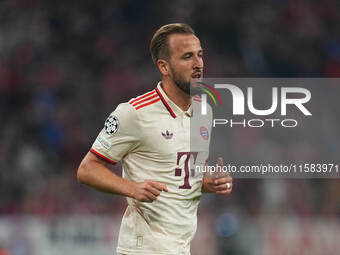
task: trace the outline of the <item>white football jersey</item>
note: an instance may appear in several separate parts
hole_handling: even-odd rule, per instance
[[[208,155],[211,127],[211,108],[208,117],[195,121],[197,127],[190,127],[190,120],[195,117],[195,111],[200,111],[199,99],[195,97],[188,111],[183,111],[168,98],[159,83],[155,89],[126,103],[121,103],[105,122],[104,128],[98,136],[91,149],[93,153],[113,163],[121,161],[123,169],[123,177],[136,182],[141,182],[147,180],[155,180],[166,184],[169,192],[161,192],[157,199],[151,203],[141,202],[131,198],[127,198],[128,205],[121,223],[117,252],[125,254],[142,254],[153,255],[167,254],[171,255],[190,254],[190,243],[196,231],[197,223],[197,208],[200,200],[203,174],[195,171],[193,165],[204,165]],[[190,135],[193,131],[196,135],[192,137],[190,144]]]

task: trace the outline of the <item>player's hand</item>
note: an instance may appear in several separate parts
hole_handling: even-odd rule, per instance
[[[215,173],[215,174],[209,177],[205,177],[203,180],[203,186],[202,191],[205,192],[211,192],[219,194],[228,194],[232,192],[232,179],[229,174],[230,173]],[[220,158],[218,158],[217,165],[222,167],[223,165],[223,160],[220,156]]]
[[[215,193],[220,194],[228,194],[232,192],[232,179],[229,175],[228,177],[222,177],[214,180],[213,183],[213,189]]]
[[[131,197],[139,201],[146,202],[152,202],[157,199],[157,197],[161,194],[159,193],[163,191],[168,192],[168,190],[166,186],[166,184],[160,182],[149,180],[145,180],[147,181],[139,182],[134,182],[132,186],[132,193]]]

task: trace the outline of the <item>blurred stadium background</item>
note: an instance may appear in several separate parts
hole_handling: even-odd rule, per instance
[[[154,31],[163,24],[174,22],[185,22],[193,26],[201,40],[205,53],[205,75],[212,77],[224,76],[249,77],[340,77],[340,1],[332,0],[317,1],[297,0],[248,1],[244,0],[220,1],[216,0],[130,1],[82,1],[2,0],[0,4],[0,231],[0,255],[113,254],[120,222],[125,206],[125,198],[102,194],[77,183],[76,171],[81,159],[87,152],[108,115],[119,103],[154,87],[159,77],[149,54],[148,45]],[[340,181],[331,179],[315,180],[258,180],[235,180],[233,195],[225,197],[205,194],[200,205],[198,231],[192,247],[192,255],[249,254],[264,255],[279,254],[296,255],[307,254],[324,255],[339,254],[340,246]],[[120,166],[114,166],[113,171],[120,174]],[[339,135],[330,139],[340,140]]]

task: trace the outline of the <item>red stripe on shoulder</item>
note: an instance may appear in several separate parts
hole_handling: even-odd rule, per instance
[[[112,164],[115,164],[118,163],[110,159],[96,151],[92,148],[89,150],[96,155]]]
[[[144,107],[152,104],[157,102],[161,100],[159,97],[156,99],[143,104],[136,107],[134,108],[137,110]]]
[[[192,99],[197,102],[202,102],[202,100],[198,99]]]
[[[158,95],[156,92],[155,94],[154,94],[149,97],[147,97],[143,99],[132,104],[132,106],[134,106],[135,108],[135,106],[151,99],[152,99],[159,96]]]
[[[138,97],[137,98],[130,101],[129,104],[133,104],[138,101],[144,98],[149,96],[150,95],[154,94],[157,92],[154,90],[151,91],[145,94]]]

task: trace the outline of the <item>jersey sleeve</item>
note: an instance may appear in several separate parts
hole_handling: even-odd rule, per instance
[[[140,133],[141,131],[138,126],[138,117],[136,112],[134,108],[127,103],[119,105],[110,115],[105,121],[103,128],[97,137],[90,150],[91,152],[113,164],[121,160],[125,155],[138,146],[140,139]]]

